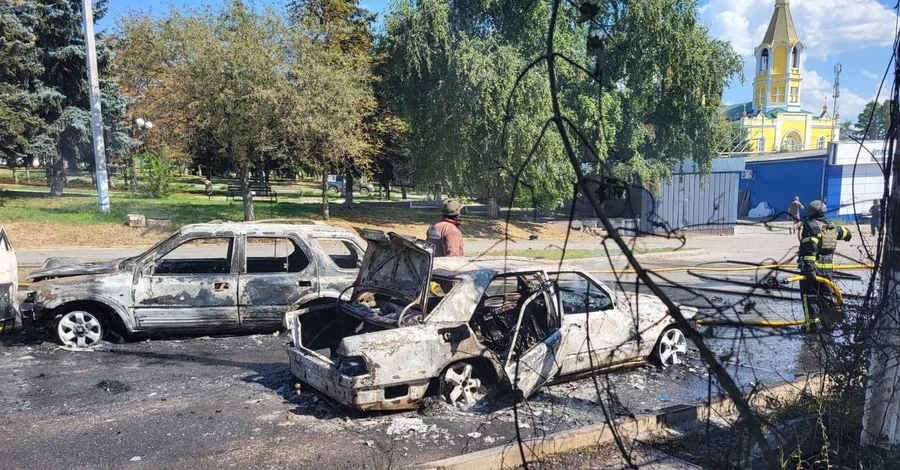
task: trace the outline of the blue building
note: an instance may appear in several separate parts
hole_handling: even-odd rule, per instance
[[[807,151],[752,155],[745,158],[746,171],[742,174],[739,186],[744,202],[739,210],[741,216],[747,216],[749,210],[764,202],[775,211],[775,214],[785,212],[794,197],[798,195],[804,205],[813,200],[825,198],[824,185],[828,156],[826,148]]]
[[[852,222],[862,214],[867,214],[873,200],[881,198],[884,190],[884,176],[881,170],[885,152],[883,141],[872,142],[862,146],[855,142],[842,141],[830,144],[828,148],[806,151],[750,155],[744,156],[746,169],[742,174],[739,187],[743,203],[739,208],[739,216],[747,216],[749,210],[764,202],[778,213],[785,212],[794,196],[798,196],[804,205],[816,199],[825,201],[828,206],[828,217]]]

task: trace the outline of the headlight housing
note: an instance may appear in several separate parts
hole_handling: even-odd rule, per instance
[[[337,371],[343,375],[351,377],[355,377],[364,375],[368,373],[368,365],[365,359],[361,356],[351,356],[343,357],[343,356],[338,359],[336,366]]]

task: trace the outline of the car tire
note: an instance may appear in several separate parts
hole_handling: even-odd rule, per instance
[[[365,187],[361,187],[359,191],[362,196],[368,196],[370,193],[371,192],[369,188]]]
[[[64,346],[84,348],[97,345],[105,336],[107,329],[101,316],[83,309],[76,308],[58,315],[53,323],[53,336],[56,342]]]
[[[683,332],[679,329],[675,327],[671,327],[664,330],[660,335],[651,355],[651,360],[657,365],[662,368],[667,368],[675,366],[684,362],[685,355],[687,351],[687,340]]]
[[[329,186],[327,191],[333,194],[338,194],[340,193],[339,189],[335,186]]]
[[[490,382],[487,377],[482,377],[482,370],[476,365],[465,361],[452,364],[445,369],[439,380],[440,397],[448,403],[455,406],[470,407],[474,405],[488,394],[485,385]]]

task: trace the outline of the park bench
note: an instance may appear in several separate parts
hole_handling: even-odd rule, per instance
[[[250,183],[250,189],[254,199],[261,197],[268,198],[270,202],[277,202],[277,192],[273,190],[269,184],[261,183]],[[230,184],[227,186],[226,199],[234,199],[242,196],[241,188],[240,184]]]

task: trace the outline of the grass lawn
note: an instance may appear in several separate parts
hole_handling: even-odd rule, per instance
[[[5,226],[16,248],[141,246],[154,243],[181,225],[217,220],[238,221],[244,219],[241,201],[228,201],[222,196],[207,197],[195,192],[174,194],[166,199],[137,197],[122,191],[111,192],[111,213],[103,214],[98,211],[95,191],[78,188],[67,188],[64,197],[50,198],[46,186],[0,184],[0,225]],[[331,204],[330,224],[350,228],[357,227],[383,229],[422,237],[429,225],[440,217],[437,209],[410,209],[399,203],[394,205],[376,204],[370,199],[360,199],[351,209],[336,203]],[[464,217],[463,229],[466,237],[499,239],[506,234],[513,239],[527,239],[530,234],[538,234],[541,239],[556,239],[564,237],[564,230],[554,226],[513,221],[506,232],[504,221],[469,215]],[[254,203],[256,220],[285,219],[296,221],[321,221],[321,205],[317,198],[302,197],[299,193],[280,194],[278,203],[259,201]],[[169,218],[174,226],[164,229],[130,228],[125,226],[126,214],[142,214],[149,218]]]
[[[500,250],[487,252],[486,256],[505,256],[524,257],[557,261],[563,259],[563,251],[558,248],[548,248],[546,249],[537,249],[515,250],[504,251]],[[565,256],[566,260],[606,257],[608,252],[603,249],[566,249]],[[659,247],[648,249],[635,248],[633,252],[635,254],[662,253],[676,251],[686,251],[696,249],[694,248]],[[609,249],[609,255],[614,257],[622,253],[617,249]]]

